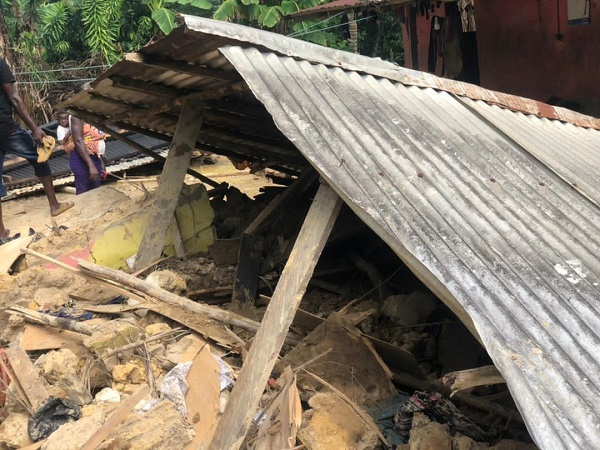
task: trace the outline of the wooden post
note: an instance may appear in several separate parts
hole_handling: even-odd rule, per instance
[[[307,190],[317,179],[317,172],[310,168],[303,173],[296,181],[271,201],[244,231],[241,237],[239,255],[231,301],[233,309],[243,309],[246,304],[254,305],[259,282],[260,266],[262,255],[264,230],[260,231],[269,220],[278,215],[283,214],[295,204],[298,196]]]
[[[418,42],[417,19],[417,5],[411,5],[407,7],[409,11],[409,18],[408,22],[410,43],[411,68],[415,70],[419,70]]]
[[[183,105],[167,159],[165,163],[150,214],[149,220],[145,231],[135,263],[135,268],[139,269],[150,265],[160,257],[163,248],[168,227],[172,221],[184,180],[200,130],[202,123],[203,106],[200,102],[186,101]]]
[[[235,385],[224,413],[209,447],[209,450],[238,449],[243,441],[258,405],[269,375],[274,366],[287,333],[306,288],[342,205],[342,199],[327,185],[322,183],[312,204],[275,291]]]

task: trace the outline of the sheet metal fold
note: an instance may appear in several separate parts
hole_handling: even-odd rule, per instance
[[[364,221],[456,311],[468,313],[488,352],[503,374],[536,443],[545,449],[592,448],[600,441],[600,318],[599,311],[600,287],[600,224],[597,205],[574,189],[565,176],[541,162],[540,157],[553,157],[557,167],[581,168],[598,157],[592,154],[600,138],[599,131],[580,129],[582,136],[560,128],[563,124],[534,117],[517,118],[508,110],[502,120],[532,132],[528,142],[517,143],[510,135],[481,117],[492,106],[483,103],[470,107],[449,92],[402,84],[398,81],[266,52],[234,46],[221,49],[275,119],[276,125]],[[557,141],[551,150],[534,156],[525,147],[546,133]],[[590,165],[579,177],[591,188],[599,187]],[[564,148],[573,135],[589,146],[581,150]]]

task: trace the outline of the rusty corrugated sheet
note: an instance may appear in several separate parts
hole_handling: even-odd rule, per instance
[[[187,37],[197,33],[210,35],[237,41],[245,46],[251,44],[258,48],[266,48],[277,53],[328,65],[361,72],[394,80],[409,85],[432,88],[498,105],[512,110],[534,115],[568,122],[582,127],[600,129],[600,119],[578,113],[570,110],[517,96],[493,91],[471,84],[443,78],[427,73],[404,68],[386,61],[322,47],[306,42],[283,37],[279,35],[245,27],[236,27],[224,22],[214,21],[191,16],[181,16],[184,24],[189,29]],[[162,45],[168,45],[165,41]]]
[[[495,364],[501,370],[536,443],[545,449],[594,448],[600,440],[600,370],[599,339],[600,225],[597,207],[533,155],[448,92],[407,85],[398,82],[248,48],[232,47],[222,49],[285,134],[363,220],[455,311],[466,310]],[[600,146],[600,131],[579,129],[590,136],[568,135],[573,144],[554,156],[558,161],[579,160],[578,144]],[[525,118],[534,135],[555,127],[551,133],[561,137],[562,123]]]

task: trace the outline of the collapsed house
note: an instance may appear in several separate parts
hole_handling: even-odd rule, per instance
[[[481,342],[504,378],[536,444],[543,448],[579,448],[600,441],[598,398],[597,317],[599,228],[597,220],[599,175],[591,171],[600,141],[600,121],[570,111],[401,68],[386,62],[337,51],[247,27],[182,15],[182,26],[166,37],[128,56],[94,81],[93,90],[72,96],[65,106],[84,119],[102,128],[114,126],[172,142],[135,265],[141,269],[159,258],[194,147],[298,175],[314,169],[323,179],[245,362],[210,448],[235,448],[241,442],[313,270],[343,202],[391,248],[414,274],[451,309]],[[245,261],[240,257],[238,273]]]

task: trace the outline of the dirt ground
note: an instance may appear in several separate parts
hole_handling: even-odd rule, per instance
[[[129,181],[113,179],[105,184],[99,189],[79,196],[61,192],[57,192],[58,201],[75,201],[75,208],[55,218],[56,225],[72,228],[78,228],[82,223],[89,224],[92,219],[102,219],[102,222],[108,222],[109,217],[101,217],[111,210],[111,205],[122,200],[124,196],[135,199],[143,195],[143,190],[139,184],[143,184],[146,189],[151,190],[157,186],[156,177],[142,177],[142,182],[135,181],[136,177]],[[24,229],[32,228],[36,231],[48,232],[53,226],[53,221],[50,215],[46,197],[42,193],[10,200],[2,203],[2,209],[5,225],[9,229],[14,233]],[[236,169],[226,157],[214,157],[215,164],[207,165],[197,161],[191,168],[219,183],[226,182],[236,187],[249,196],[253,197],[258,194],[261,187],[269,184],[269,180],[263,177],[250,174],[249,170],[240,171]],[[185,182],[189,184],[199,183],[197,179],[187,174]]]

